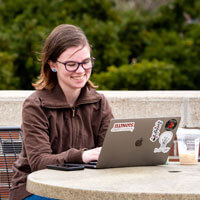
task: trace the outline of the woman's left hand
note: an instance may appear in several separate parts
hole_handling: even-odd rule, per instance
[[[102,147],[98,147],[96,148],[84,151],[82,155],[82,159],[84,163],[88,163],[92,161],[97,161],[99,157],[101,150]]]

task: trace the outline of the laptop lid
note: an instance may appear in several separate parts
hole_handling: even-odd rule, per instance
[[[165,164],[169,155],[176,133],[178,127],[180,122],[181,117],[162,117],[158,118],[148,118],[126,119],[112,119],[109,126],[96,167],[94,168],[105,168],[122,167],[141,166],[145,166],[158,165]]]

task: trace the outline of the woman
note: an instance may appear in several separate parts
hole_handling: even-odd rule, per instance
[[[39,81],[33,85],[36,90],[31,96],[26,99],[23,106],[22,117],[23,145],[23,150],[18,159],[14,165],[14,175],[12,181],[12,187],[10,193],[10,200],[14,199],[19,200],[24,199],[28,200],[33,199],[49,199],[30,194],[26,190],[26,181],[27,175],[34,171],[46,168],[47,164],[82,163],[87,163],[94,160],[98,160],[99,155],[101,148],[110,120],[113,116],[107,101],[103,95],[96,92],[95,87],[89,79],[95,59],[91,57],[91,50],[87,38],[81,29],[72,25],[63,24],[55,28],[50,34],[46,40],[43,51],[41,72]]]

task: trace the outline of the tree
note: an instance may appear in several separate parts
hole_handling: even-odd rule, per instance
[[[200,31],[200,5],[199,0],[169,0],[169,2],[160,6],[154,5],[153,9],[147,9],[139,5],[142,1],[133,1],[138,3],[136,8],[130,7],[123,8],[119,7],[119,0],[98,0],[88,1],[76,0],[72,1],[68,0],[61,0],[57,1],[51,0],[16,0],[14,4],[12,0],[0,0],[0,62],[1,66],[0,71],[0,89],[33,89],[31,83],[35,81],[40,72],[40,64],[41,51],[45,38],[55,26],[64,23],[74,24],[80,26],[86,34],[92,47],[92,56],[96,57],[96,61],[93,71],[93,80],[101,85],[101,88],[114,89],[164,89],[200,89],[200,84],[198,80],[200,75],[200,41],[199,37]],[[153,84],[154,77],[151,72],[156,69],[161,71],[164,75],[169,75],[171,81],[167,80],[166,84],[161,83],[157,77],[158,84]],[[135,65],[140,75],[134,73],[130,67],[136,61]],[[168,69],[170,65],[174,75],[168,72],[164,73],[165,66]],[[131,84],[130,80],[134,80],[136,76],[139,77],[137,84]],[[130,74],[123,71],[127,70]],[[150,72],[151,76],[146,75]],[[107,81],[103,81],[104,77]]]

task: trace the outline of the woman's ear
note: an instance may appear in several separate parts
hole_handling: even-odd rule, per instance
[[[55,72],[57,71],[57,67],[56,63],[55,63],[52,61],[48,61],[48,63],[52,71]]]

